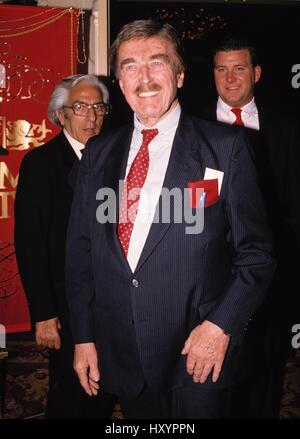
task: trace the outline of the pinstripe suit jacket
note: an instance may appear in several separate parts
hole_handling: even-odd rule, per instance
[[[299,122],[294,114],[289,114],[287,110],[281,113],[270,104],[255,98],[258,111],[260,130],[258,132],[249,128],[244,128],[251,142],[254,152],[257,170],[262,183],[263,194],[266,202],[271,223],[275,220],[275,224],[272,224],[279,239],[283,236],[283,228],[287,235],[284,239],[285,243],[290,236],[288,245],[282,242],[278,245],[287,249],[281,253],[284,254],[288,248],[294,247],[296,241],[300,246],[300,208],[298,200],[298,191],[300,176],[300,149],[299,145],[300,139],[300,135]],[[217,101],[211,101],[204,109],[200,109],[199,115],[205,119],[212,121],[217,121],[216,109],[217,107]]]
[[[192,381],[185,369],[186,358],[179,354],[191,330],[206,318],[233,335],[219,381],[214,385],[209,377],[205,386],[225,386],[231,384],[242,371],[242,351],[240,347],[248,320],[261,302],[273,272],[274,264],[271,253],[271,240],[252,159],[242,130],[182,115],[176,133],[163,187],[184,189],[188,182],[203,179],[205,168],[210,167],[224,172],[222,189],[217,203],[205,209],[204,231],[197,235],[185,234],[185,223],[153,223],[135,271],[132,273],[118,241],[116,224],[96,222],[96,210],[100,202],[95,199],[98,188],[109,187],[117,192],[119,179],[124,177],[133,127],[128,126],[105,136],[93,138],[88,144],[81,162],[68,232],[66,270],[67,288],[74,338],[77,343],[95,341],[99,354],[102,389],[117,394],[136,395],[146,381],[154,392],[161,392]]]
[[[280,108],[255,97],[258,112],[260,129],[259,131],[244,127],[243,129],[250,140],[254,152],[255,162],[265,203],[268,219],[272,230],[274,251],[277,261],[277,268],[268,292],[265,302],[252,319],[246,339],[252,344],[256,359],[256,369],[261,369],[262,360],[265,365],[269,364],[273,368],[274,357],[278,356],[278,352],[284,345],[285,353],[280,355],[286,356],[290,346],[290,338],[291,328],[299,318],[300,297],[295,291],[294,285],[298,282],[300,234],[300,208],[298,190],[300,183],[300,134],[299,123],[295,115],[288,112],[288,106]],[[199,112],[206,119],[216,122],[216,115],[217,101],[213,101]]]

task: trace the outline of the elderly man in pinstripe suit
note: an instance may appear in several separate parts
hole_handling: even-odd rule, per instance
[[[184,85],[184,67],[180,44],[173,27],[150,20],[140,20],[123,26],[111,49],[112,63],[122,91],[134,114],[134,123],[105,136],[92,139],[88,144],[80,168],[68,233],[66,266],[67,290],[75,343],[75,368],[84,389],[92,396],[102,390],[118,395],[125,418],[222,418],[227,417],[232,385],[246,373],[246,353],[243,348],[243,339],[249,318],[261,303],[274,270],[271,239],[252,158],[243,132],[239,129],[192,118],[182,112],[176,91]],[[191,187],[192,197],[180,205],[196,215],[199,209],[204,209],[204,228],[190,233],[186,215],[178,222],[178,207],[170,210],[163,221],[158,214],[159,208],[166,209],[163,194],[166,190],[184,194]],[[112,209],[103,193],[116,200],[116,211]],[[104,222],[106,210],[112,211]],[[119,180],[126,180],[120,189]]]

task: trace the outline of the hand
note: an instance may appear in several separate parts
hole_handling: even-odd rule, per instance
[[[79,378],[81,386],[83,387],[87,394],[91,396],[98,394],[99,386],[98,382],[100,378],[100,375],[98,365],[98,359],[96,349],[94,343],[83,343],[81,344],[76,344],[75,347],[74,361],[73,366]]]
[[[213,370],[212,382],[216,382],[219,377],[224,359],[230,339],[229,335],[226,335],[220,327],[206,320],[192,330],[187,340],[181,353],[187,356],[187,372],[191,375],[193,375],[193,381],[203,383],[205,382],[210,372]]]
[[[60,349],[61,345],[61,341],[59,333],[61,326],[59,321],[57,317],[44,321],[36,322],[35,327],[35,336],[37,345],[38,345],[44,348],[46,347],[51,348]]]

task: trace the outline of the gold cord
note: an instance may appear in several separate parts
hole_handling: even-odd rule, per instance
[[[68,8],[70,9],[65,10],[57,15],[46,20],[40,23],[35,27],[34,28],[12,34],[10,34],[0,35],[0,38],[9,38],[24,35],[33,32],[42,28],[58,20],[64,16],[65,14],[69,13],[72,8]],[[0,31],[1,33],[1,29]]]

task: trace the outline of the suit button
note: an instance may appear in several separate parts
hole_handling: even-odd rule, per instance
[[[132,286],[136,288],[140,287],[139,286],[139,281],[137,279],[133,279],[132,282]]]

